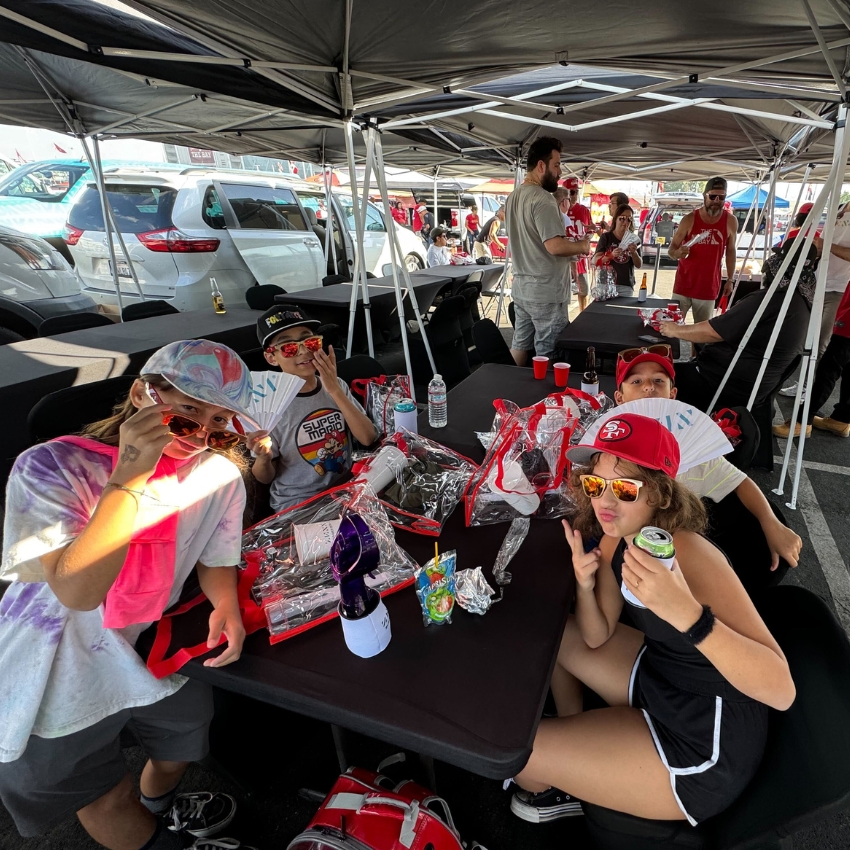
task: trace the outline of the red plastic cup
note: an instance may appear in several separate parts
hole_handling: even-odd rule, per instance
[[[535,379],[541,380],[545,378],[549,362],[549,358],[545,356],[533,356],[533,370]]]
[[[570,364],[565,362],[559,362],[553,364],[555,383],[557,387],[563,388],[567,386],[570,372]]]

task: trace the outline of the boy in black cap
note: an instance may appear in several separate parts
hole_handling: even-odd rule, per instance
[[[351,467],[351,435],[364,446],[373,443],[378,436],[373,425],[342,379],[337,377],[335,353],[331,347],[327,355],[322,349],[322,337],[315,332],[321,322],[311,318],[297,305],[281,304],[264,313],[258,321],[258,337],[267,361],[284,372],[302,378],[305,384],[272,432],[257,432],[251,435],[248,446],[256,457],[251,471],[258,481],[270,484],[270,503],[275,512],[297,504],[340,483]]]

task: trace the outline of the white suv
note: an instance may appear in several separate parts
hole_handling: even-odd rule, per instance
[[[164,299],[181,310],[206,309],[210,300],[210,278],[214,277],[226,303],[242,303],[246,289],[255,283],[276,284],[291,293],[320,286],[325,275],[345,272],[353,267],[354,239],[350,230],[335,231],[337,264],[324,260],[325,227],[316,220],[313,201],[322,195],[313,184],[250,172],[205,171],[191,168],[183,172],[126,169],[107,175],[107,194],[146,299]],[[107,309],[118,309],[97,187],[92,183],[84,189],[70,212],[65,235],[86,293]],[[389,272],[389,247],[382,213],[371,205],[367,215],[365,251],[367,270],[379,276]],[[418,237],[395,224],[407,267],[424,267],[425,247]],[[131,303],[139,297],[117,240],[113,239],[123,303]],[[350,197],[335,198],[337,221],[341,210],[353,231]]]

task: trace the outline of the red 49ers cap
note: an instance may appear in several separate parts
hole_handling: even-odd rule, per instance
[[[672,478],[676,476],[680,461],[679,446],[674,436],[659,422],[648,417],[632,413],[611,416],[598,430],[592,443],[582,443],[569,449],[566,454],[570,461],[580,464],[588,464],[596,453],[603,452],[650,469],[660,470]]]
[[[579,189],[582,183],[575,177],[570,177],[565,179],[562,183],[562,187],[569,189]]]

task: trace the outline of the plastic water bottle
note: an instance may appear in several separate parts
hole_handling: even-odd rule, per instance
[[[439,428],[447,426],[447,394],[446,385],[440,374],[435,374],[428,386],[428,401],[429,423],[430,427]]]

